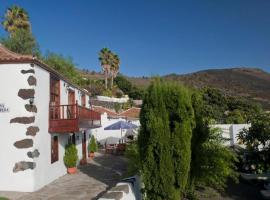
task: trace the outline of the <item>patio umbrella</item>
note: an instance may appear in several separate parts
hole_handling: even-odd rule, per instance
[[[124,121],[120,120],[122,121],[119,121],[104,128],[104,130],[121,130],[121,139],[122,137],[122,130],[125,129],[133,129],[138,128],[138,126],[128,122]]]

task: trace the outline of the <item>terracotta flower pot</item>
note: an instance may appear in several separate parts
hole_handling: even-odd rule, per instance
[[[70,174],[75,174],[77,172],[77,168],[75,167],[70,167],[72,168],[67,168],[67,172]]]

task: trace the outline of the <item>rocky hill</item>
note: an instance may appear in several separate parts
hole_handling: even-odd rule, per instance
[[[246,97],[253,100],[261,103],[268,109],[270,109],[270,75],[269,73],[257,68],[232,68],[230,69],[216,69],[206,70],[188,74],[181,75],[175,74],[171,74],[164,76],[164,79],[176,81],[192,87],[201,88],[207,86],[216,88],[221,90],[225,93],[230,95]],[[151,79],[149,78],[144,77],[140,78],[129,78],[134,84],[141,87],[146,86],[150,83]]]

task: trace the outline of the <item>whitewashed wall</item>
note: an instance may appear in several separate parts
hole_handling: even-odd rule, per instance
[[[99,128],[94,129],[90,130],[91,134],[93,134],[97,140],[103,144],[103,142],[108,138],[112,138],[110,137],[121,139],[121,131],[119,130],[104,130],[104,128],[117,122],[123,120],[121,121],[126,121],[126,120],[121,118],[119,119],[110,119],[107,117],[107,113],[105,113],[101,115],[101,125],[103,125]],[[135,120],[131,122],[139,127],[140,125],[139,120]],[[126,130],[122,130],[122,137],[124,137],[126,132]]]
[[[230,140],[224,143],[228,146],[239,145],[239,142],[237,138],[240,131],[242,131],[245,127],[246,129],[248,128],[252,125],[250,124],[214,124],[216,125],[211,125],[211,127],[216,128],[220,128],[222,132],[222,136],[227,139],[229,139]]]
[[[9,109],[9,113],[0,113],[0,132],[1,136],[0,143],[0,159],[1,163],[0,168],[0,190],[5,190],[10,191],[14,190],[21,191],[32,191],[34,186],[33,181],[33,170],[27,170],[23,172],[13,173],[14,164],[21,161],[31,161],[33,160],[27,157],[27,152],[33,148],[23,149],[19,149],[14,146],[14,142],[27,138],[31,138],[31,136],[26,136],[26,128],[30,125],[20,124],[14,123],[10,124],[10,119],[21,116],[31,116],[33,115],[25,110],[24,105],[28,103],[28,100],[24,100],[17,96],[19,89],[24,88],[31,88],[28,84],[27,80],[28,76],[21,73],[21,69],[31,69],[30,64],[2,64],[0,67],[0,89],[1,93],[0,98],[0,104],[4,104]]]
[[[30,64],[0,64],[0,90],[2,93],[0,96],[0,104],[4,104],[10,111],[6,113],[0,113],[0,125],[1,129],[0,133],[2,137],[0,141],[0,158],[1,162],[0,171],[0,190],[5,191],[18,191],[29,192],[37,190],[61,176],[66,174],[66,168],[63,161],[64,151],[65,146],[68,140],[68,134],[55,134],[59,136],[59,160],[56,162],[51,164],[51,135],[48,131],[49,125],[49,116],[50,80],[50,76],[49,72],[38,66],[31,67]],[[25,104],[29,104],[29,100],[24,100],[18,96],[18,91],[21,89],[35,89],[35,96],[34,103],[37,107],[37,113],[33,113],[26,111]],[[13,173],[14,164],[21,161],[36,162],[36,168],[33,170],[30,169]],[[30,117],[35,115],[35,122],[31,124],[20,124],[14,123],[10,124],[10,119],[17,117]],[[33,147],[25,149],[19,149],[14,146],[15,142],[26,138],[33,139]],[[64,81],[60,81],[61,93],[60,100],[62,104],[68,104],[68,93],[64,85]],[[82,156],[82,134],[80,132],[75,134],[80,137],[76,139],[76,146],[81,160]],[[40,130],[35,136],[26,136],[26,131],[28,126],[38,126]],[[40,156],[33,159],[27,156],[27,152],[36,150],[35,149],[39,150]],[[29,86],[27,80],[30,75],[33,75],[37,80],[37,86]],[[81,104],[80,92],[78,94],[78,89],[74,88],[75,92],[75,97],[79,104]],[[28,70],[31,69],[35,69],[35,74],[22,74],[20,70]],[[90,97],[86,96],[86,105],[89,107],[88,101]]]

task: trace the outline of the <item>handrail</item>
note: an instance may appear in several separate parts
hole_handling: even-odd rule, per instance
[[[99,113],[91,109],[81,106],[76,103],[77,104],[61,105],[51,105],[49,106],[50,116],[50,120],[56,120],[75,119],[83,119],[100,120],[101,118]]]

